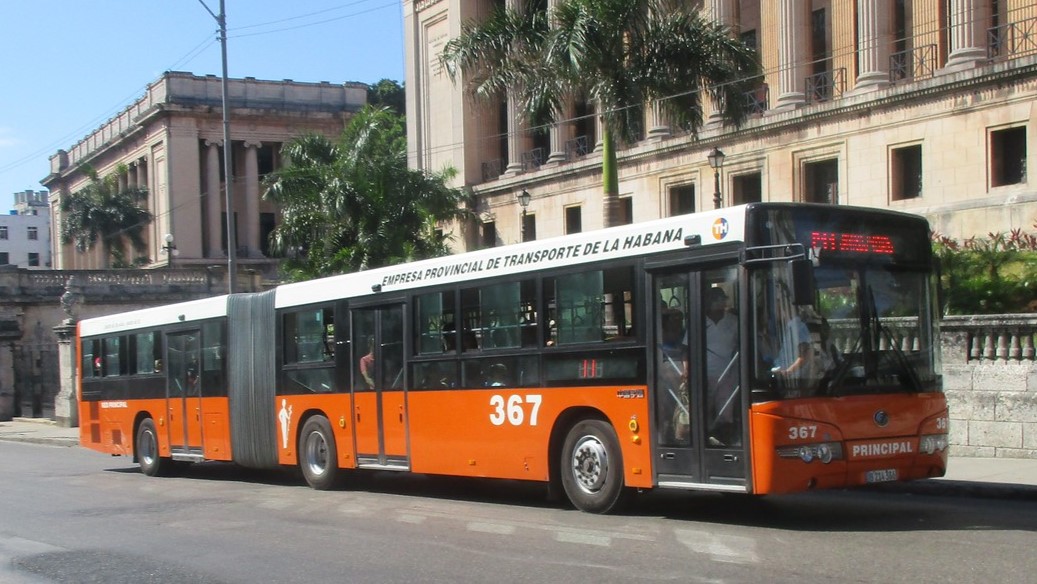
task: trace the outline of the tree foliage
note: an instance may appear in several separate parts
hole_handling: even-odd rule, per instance
[[[405,102],[405,90],[400,84],[393,80],[385,78],[368,88],[367,97],[368,104],[390,108],[394,112],[404,117],[406,113]]]
[[[754,50],[732,36],[725,28],[710,22],[678,0],[561,0],[547,11],[544,0],[528,2],[521,9],[499,9],[482,22],[465,22],[460,35],[446,43],[441,59],[452,78],[463,72],[467,91],[476,96],[498,101],[511,91],[525,119],[534,125],[565,118],[567,104],[579,99],[594,101],[603,120],[603,189],[605,194],[606,226],[617,223],[618,181],[614,137],[630,140],[641,123],[641,105],[654,102],[675,126],[695,132],[703,125],[703,100],[707,96],[717,104],[725,120],[738,124],[745,118],[744,94],[752,88],[761,70]]]
[[[446,254],[447,236],[437,230],[437,222],[465,219],[463,191],[445,186],[453,172],[429,173],[407,167],[404,119],[387,108],[367,106],[350,121],[338,144],[321,135],[303,135],[285,144],[282,151],[289,164],[268,177],[265,198],[280,204],[283,219],[270,237],[273,248],[285,256],[285,279],[298,280],[367,269]]]
[[[1032,312],[1037,311],[1037,236],[1018,229],[1005,233],[988,233],[986,238],[973,237],[960,241],[937,234],[933,234],[933,249],[940,261],[941,273],[942,309],[945,314],[994,314]]]
[[[61,214],[60,241],[65,245],[72,244],[78,252],[83,253],[100,243],[103,251],[103,269],[108,267],[125,268],[148,261],[144,257],[128,262],[125,251],[125,243],[129,242],[134,250],[141,251],[147,247],[142,233],[144,228],[153,218],[143,204],[147,199],[147,189],[136,187],[119,190],[118,176],[126,172],[126,168],[121,166],[114,173],[101,178],[94,168],[84,167],[83,171],[90,179],[90,184],[81,190],[63,197],[60,204]]]

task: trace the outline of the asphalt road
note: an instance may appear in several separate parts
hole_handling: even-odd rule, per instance
[[[358,474],[347,489],[331,492],[310,491],[292,472],[255,472],[218,464],[198,465],[179,477],[155,479],[142,476],[129,459],[108,457],[83,449],[0,442],[0,583],[84,583],[433,582],[624,582],[1030,582],[1037,571],[1037,502],[926,496],[870,491],[844,491],[759,499],[711,494],[657,493],[639,497],[627,513],[611,516],[588,515],[545,500],[542,487],[514,482],[446,479],[385,473]]]

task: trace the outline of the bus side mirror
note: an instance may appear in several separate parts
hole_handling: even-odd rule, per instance
[[[808,305],[812,306],[815,304],[816,292],[816,287],[814,277],[814,267],[812,261],[808,259],[791,260],[792,279],[793,287],[793,301],[795,305],[803,306]]]

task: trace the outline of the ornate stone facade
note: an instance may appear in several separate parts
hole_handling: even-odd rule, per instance
[[[714,177],[705,155],[716,146],[727,155],[719,176],[723,205],[755,201],[816,201],[896,209],[927,216],[937,231],[955,238],[1033,226],[1037,219],[1037,184],[1027,171],[1037,160],[1037,4],[1030,0],[692,0],[688,3],[730,27],[732,33],[758,47],[765,73],[758,88],[744,97],[750,120],[740,128],[722,127],[715,116],[697,137],[673,129],[646,104],[645,138],[619,150],[620,191],[631,222],[713,207]],[[411,166],[435,170],[449,164],[458,170],[457,184],[473,189],[481,222],[456,242],[462,248],[518,242],[522,213],[516,197],[525,189],[532,195],[526,221],[540,238],[602,227],[601,163],[593,104],[573,103],[569,115],[544,134],[534,135],[516,118],[513,99],[492,105],[463,94],[464,79],[454,85],[437,60],[446,42],[459,34],[462,22],[484,18],[499,3],[495,0],[444,0],[404,3],[407,108]]]
[[[147,246],[143,256],[151,267],[208,266],[226,259],[226,209],[222,165],[223,132],[221,78],[169,71],[148,87],[146,94],[68,150],[60,150],[50,158],[51,172],[41,183],[50,190],[52,232],[60,233],[60,197],[78,191],[90,182],[83,168],[89,165],[101,176],[117,175],[121,187],[146,187],[149,194],[147,206],[155,218],[145,231]],[[272,272],[276,262],[268,258],[267,236],[277,223],[277,210],[273,204],[261,200],[261,182],[264,175],[281,166],[280,147],[283,142],[304,133],[322,133],[337,140],[352,114],[366,103],[366,86],[362,84],[298,83],[290,80],[266,81],[249,78],[228,80],[232,150],[232,189],[239,268]],[[88,253],[78,253],[55,237],[53,245],[54,266],[59,269],[95,269],[105,266],[99,247]],[[178,254],[170,258],[164,235],[172,234]]]

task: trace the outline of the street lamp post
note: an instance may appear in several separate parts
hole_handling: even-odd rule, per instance
[[[173,268],[173,258],[179,254],[174,241],[174,237],[171,233],[167,233],[164,237],[165,244],[162,247],[166,254],[168,259],[168,267]]]
[[[527,240],[526,235],[526,230],[527,208],[531,199],[531,195],[524,188],[517,197],[522,210],[521,225],[521,241],[525,242]]]
[[[719,210],[723,205],[723,201],[720,186],[720,170],[724,164],[725,154],[718,148],[714,147],[707,156],[708,163],[714,171],[714,208]]]
[[[228,293],[232,295],[235,291],[236,270],[235,243],[236,238],[233,207],[231,166],[232,162],[232,145],[230,137],[230,127],[228,101],[228,93],[227,40],[225,0],[219,0],[219,15],[214,13],[203,0],[199,0],[208,13],[216,20],[219,26],[222,62],[222,111],[224,154],[224,170],[227,246],[228,270]]]

